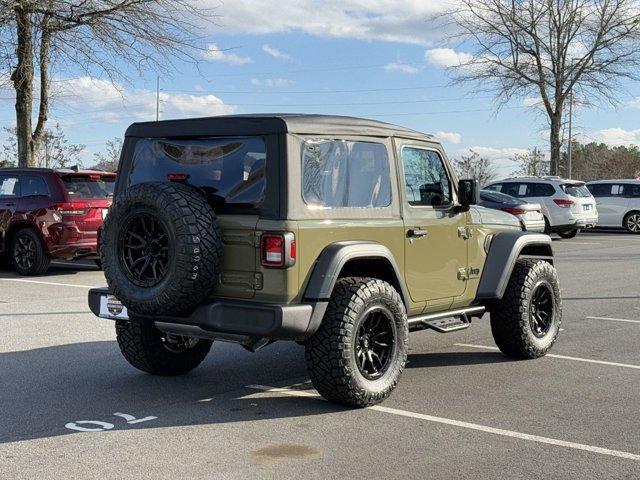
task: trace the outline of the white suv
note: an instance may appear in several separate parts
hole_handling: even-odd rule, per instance
[[[546,222],[546,233],[556,232],[563,238],[573,238],[581,229],[594,227],[598,221],[598,213],[596,207],[596,202],[584,182],[564,179],[557,177],[515,177],[491,183],[484,189],[497,191],[535,203],[539,203]]]
[[[590,182],[586,185],[596,199],[599,216],[598,226],[609,227],[625,227],[630,233],[640,234],[640,180],[603,180],[599,181]]]

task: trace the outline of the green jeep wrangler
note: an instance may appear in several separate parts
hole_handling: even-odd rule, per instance
[[[133,124],[127,131],[114,196],[100,239],[101,258],[109,289],[91,289],[88,303],[96,316],[115,319],[118,345],[127,361],[139,370],[158,375],[181,375],[201,364],[215,340],[233,341],[253,352],[279,339],[302,343],[311,382],[323,397],[339,403],[361,407],[381,402],[394,390],[406,363],[408,332],[426,329],[447,333],[469,327],[471,319],[489,312],[493,336],[502,353],[515,358],[537,358],[548,352],[557,337],[561,320],[561,299],[549,236],[523,232],[515,216],[477,206],[479,191],[475,180],[458,180],[441,146],[432,136],[388,124],[356,118],[294,114],[290,115],[244,115]]]

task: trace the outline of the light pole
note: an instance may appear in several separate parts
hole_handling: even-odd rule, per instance
[[[567,176],[570,180],[572,177],[572,122],[573,100],[573,94],[572,89],[569,93],[569,132],[568,136],[569,138],[567,157],[568,157],[568,169]]]

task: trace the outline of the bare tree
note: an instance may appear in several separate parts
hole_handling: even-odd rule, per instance
[[[113,172],[117,171],[118,166],[123,143],[122,139],[119,137],[115,137],[112,139],[107,141],[105,147],[105,152],[94,153],[94,161],[96,162],[92,168],[96,170],[109,171]]]
[[[621,88],[621,81],[627,79],[640,80],[640,0],[458,0],[459,7],[450,13],[457,32],[453,37],[463,41],[474,49],[470,59],[452,67],[458,81],[465,82],[470,81],[481,85],[478,90],[489,90],[496,93],[500,107],[515,97],[530,95],[538,96],[548,118],[550,132],[551,172],[555,174],[560,160],[561,142],[560,135],[565,107],[572,91],[584,99],[604,100],[616,105],[616,97]]]
[[[63,168],[80,163],[80,155],[85,148],[85,145],[72,143],[67,139],[66,135],[60,125],[56,124],[53,129],[45,129],[42,135],[42,139],[39,145],[39,151],[35,152],[39,162],[31,166],[39,166],[45,168]],[[15,166],[15,162],[18,156],[17,130],[15,127],[9,128],[5,127],[4,131],[9,135],[3,144],[0,150],[0,167],[4,167]]]
[[[72,67],[89,74],[98,72],[113,80],[124,77],[122,65],[126,63],[134,66],[140,72],[150,69],[158,70],[173,65],[176,58],[195,60],[194,50],[197,46],[199,24],[212,16],[212,10],[197,7],[198,3],[190,0],[0,0],[0,61],[9,61],[10,80],[16,93],[16,120],[19,166],[34,166],[37,161],[36,156],[42,142],[49,111],[51,73],[52,64],[62,68]],[[34,129],[32,122],[33,101],[38,100],[37,119]],[[16,54],[7,58],[6,52],[12,48]],[[39,99],[33,96],[36,82]]]
[[[514,173],[517,175],[538,177],[548,175],[550,174],[550,162],[545,159],[545,155],[537,148],[535,148],[524,154],[515,154],[512,160],[518,164],[518,170]]]
[[[481,156],[476,152],[471,150],[469,155],[465,156],[463,155],[458,159],[453,159],[453,165],[460,178],[467,178],[476,179],[481,187],[485,186],[496,177],[496,170],[493,162],[489,159]]]

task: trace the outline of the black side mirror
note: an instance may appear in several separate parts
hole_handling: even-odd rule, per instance
[[[458,199],[461,206],[466,207],[479,204],[480,200],[480,189],[477,180],[471,179],[465,179],[459,180],[458,187]]]

